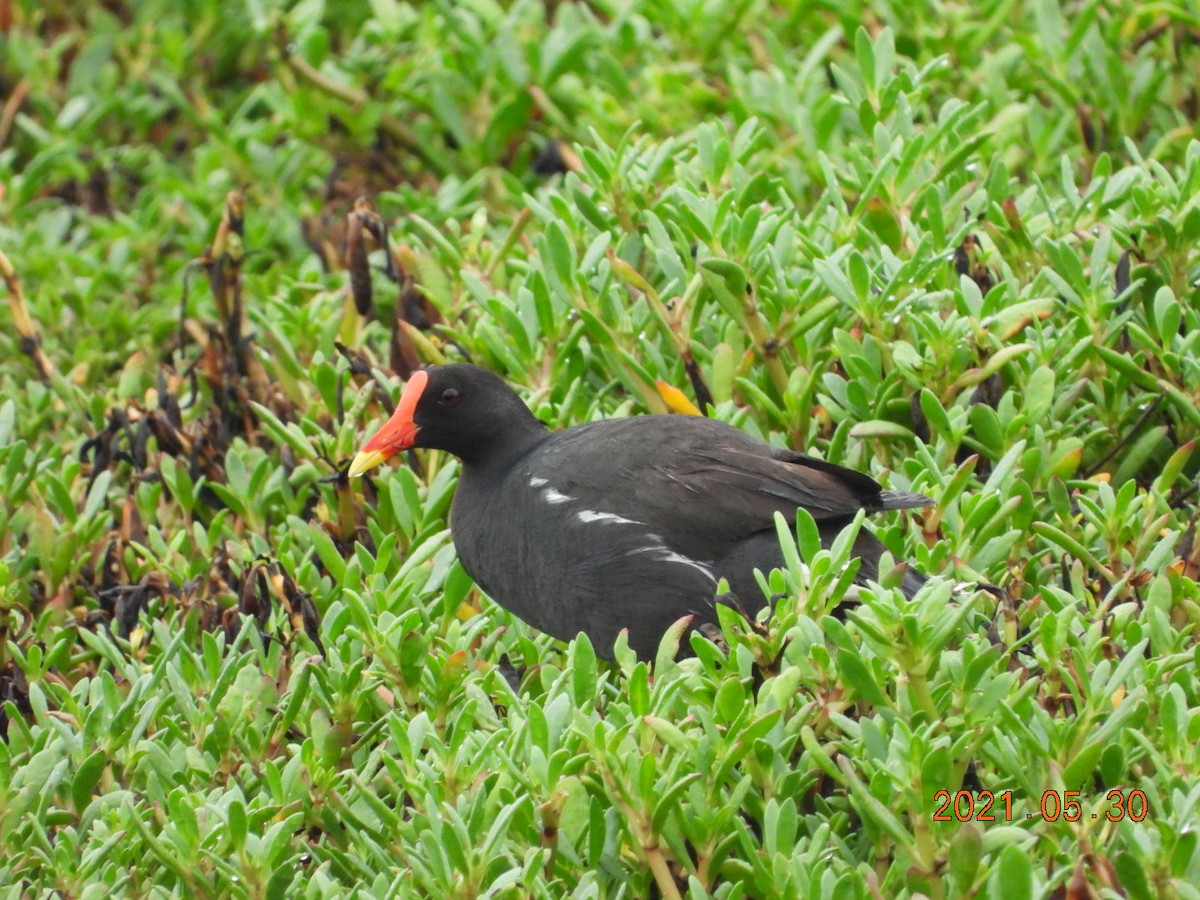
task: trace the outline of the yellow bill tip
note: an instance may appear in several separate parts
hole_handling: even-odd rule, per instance
[[[378,451],[359,451],[353,459],[347,473],[349,477],[357,477],[386,461],[388,455]]]

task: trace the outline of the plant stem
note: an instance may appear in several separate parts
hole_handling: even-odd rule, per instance
[[[293,73],[312,86],[358,109],[370,103],[372,99],[365,91],[333,81],[295,53],[285,51],[285,61]],[[417,134],[406,125],[390,115],[382,115],[379,120],[378,129],[407,151],[418,157],[428,166],[441,174],[446,174],[445,162],[427,151]]]
[[[682,900],[682,896],[679,891],[665,858],[657,845],[643,846],[643,852],[653,874],[660,891],[666,900]]]
[[[769,375],[781,399],[786,395],[789,383],[789,376],[779,356],[775,340],[771,337],[754,301],[753,294],[748,293],[743,303],[744,322],[747,330],[758,349],[767,369]]]
[[[29,311],[19,276],[6,255],[0,250],[0,276],[3,280],[9,293],[9,302],[15,327],[20,339],[20,349],[30,358],[44,383],[51,384],[57,371],[42,349],[40,335]]]
[[[938,721],[939,716],[937,707],[934,701],[924,674],[909,670],[905,672],[911,689],[919,707],[929,716],[930,722]]]

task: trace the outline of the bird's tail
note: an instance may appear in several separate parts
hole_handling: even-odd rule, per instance
[[[880,509],[887,510],[898,510],[927,507],[935,503],[932,499],[922,494],[907,491],[883,490],[880,494]]]

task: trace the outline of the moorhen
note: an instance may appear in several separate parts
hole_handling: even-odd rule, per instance
[[[599,421],[551,433],[498,375],[475,365],[453,364],[430,367],[412,374],[393,415],[354,458],[348,474],[359,475],[398,452],[413,447],[438,448],[458,456],[463,464],[451,512],[452,536],[462,564],[483,592],[528,623],[564,641],[586,632],[599,655],[611,660],[618,631],[627,627],[629,644],[641,658],[653,658],[664,632],[682,616],[693,615],[692,628],[714,622],[717,581],[724,576],[739,606],[752,617],[766,602],[752,571],[767,572],[784,564],[773,517],[777,511],[793,523],[798,506],[807,509],[818,524],[823,541],[829,543],[860,509],[870,512],[923,507],[933,502],[919,493],[885,490],[864,474],[789,450],[771,447],[720,421],[688,415],[650,415]],[[877,580],[882,543],[863,530],[852,548],[861,561],[856,581]],[[901,588],[910,598],[926,579],[910,567]]]

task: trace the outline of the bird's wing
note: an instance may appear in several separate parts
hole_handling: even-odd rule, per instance
[[[725,447],[718,454],[699,449],[651,470],[640,478],[644,502],[666,514],[670,509],[698,530],[740,537],[772,526],[775,512],[782,513],[788,521],[793,521],[798,507],[803,507],[818,521],[848,518],[862,509],[872,511],[887,508],[880,486],[870,477],[786,450],[773,455]]]
[[[644,440],[643,424],[659,417],[635,417],[599,430],[578,429],[571,444],[587,442],[587,448],[570,448],[577,458],[587,458],[588,465],[573,469],[573,478],[591,497],[603,497],[603,509],[644,523],[649,529],[668,537],[675,548],[698,559],[721,558],[735,542],[774,526],[774,513],[779,512],[791,523],[798,507],[806,508],[819,523],[849,519],[862,509],[868,512],[925,506],[933,502],[920,494],[884,490],[870,476],[794,451],[765,445],[737,429],[712,420],[677,416],[668,443],[653,444]],[[639,447],[637,455],[621,451],[627,446]]]

